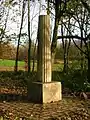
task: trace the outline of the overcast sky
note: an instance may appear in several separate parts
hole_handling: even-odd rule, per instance
[[[46,5],[45,0],[41,0],[41,2],[37,2],[39,1],[37,0],[34,2],[30,2],[30,11],[31,27],[31,39],[35,40],[37,36],[38,20],[38,16],[43,14],[44,16],[46,13],[45,7]],[[12,34],[14,33],[18,35],[20,30],[21,17],[22,9],[22,5],[18,6],[20,5],[16,5],[10,9],[9,10],[9,15],[7,23],[6,31],[8,35]],[[28,26],[28,19],[27,21],[28,16],[26,15],[28,15],[27,11],[28,13],[27,7],[27,3],[26,6],[24,18],[22,33],[25,33],[23,32],[27,33],[28,29],[27,30]],[[5,20],[6,17],[5,17],[7,13],[5,13],[3,19],[4,22]],[[1,4],[1,0],[0,0],[0,4]],[[7,10],[8,12],[8,7]],[[3,25],[3,22],[2,23]]]
[[[36,2],[30,2],[30,15],[31,23],[30,21],[31,26],[30,24],[31,30],[31,38],[34,42],[35,41],[37,36],[38,20],[38,16],[44,14],[45,16],[46,12],[46,9],[45,11],[46,7],[44,6],[47,6],[45,2],[45,0],[41,0],[40,4],[38,1],[39,0],[34,1]],[[22,5],[18,6],[20,5],[16,5],[10,9],[9,10],[9,15],[7,23],[6,31],[8,35],[12,34],[14,33],[18,35],[20,30],[21,17],[22,9]],[[27,11],[28,12],[27,8],[28,8],[26,4],[25,14],[24,17],[24,21],[23,26],[22,33],[27,33],[28,31],[28,22],[27,17],[28,19],[27,13],[28,15]],[[74,29],[74,32],[73,35],[78,34],[79,36],[80,32],[79,29],[75,29],[77,30]],[[54,23],[54,19],[51,20],[51,26],[53,31]],[[2,18],[1,24],[3,24],[3,22],[2,21],[6,21],[5,20],[6,17],[5,17],[7,13],[5,13],[3,20]],[[58,35],[62,34],[61,33],[60,29],[58,32]],[[1,0],[0,0],[0,4],[1,2]],[[72,22],[74,22],[73,20]],[[53,12],[54,14],[54,11]],[[52,33],[51,34],[52,36]]]

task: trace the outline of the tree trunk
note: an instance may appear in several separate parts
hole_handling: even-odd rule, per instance
[[[84,20],[83,20],[84,18],[82,18],[82,15],[83,15],[82,11],[81,11],[81,25],[79,25],[80,26],[81,38],[83,38],[83,29],[84,29],[84,26],[83,25],[84,23],[83,22]],[[84,55],[83,54],[82,51],[80,51],[80,57],[81,57],[81,72],[83,72],[83,69],[84,69]],[[83,50],[83,40],[81,39],[81,43],[80,43],[80,49],[82,49]],[[85,16],[84,16],[85,17]]]
[[[31,65],[31,44],[30,31],[30,0],[28,0],[28,36],[29,40],[28,51],[28,72],[30,72],[31,68],[30,63]]]
[[[90,84],[90,56],[88,59],[88,72],[87,70],[88,81]]]
[[[62,4],[61,0],[55,0],[55,21],[54,26],[53,35],[51,47],[51,52],[52,64],[54,63],[55,54],[56,50],[57,42],[57,34],[58,30],[59,22],[61,18],[62,15],[63,17],[63,12],[61,10],[61,2]]]
[[[67,64],[68,66],[67,62],[68,64],[67,59],[68,61],[67,54],[68,56],[67,49],[67,40],[65,40],[62,38],[62,42],[64,54],[63,59],[64,59],[64,63],[63,72],[66,73],[67,73]],[[64,30],[63,32],[63,23],[61,26],[61,33],[63,37]]]
[[[80,51],[81,61],[81,71],[83,71],[84,65],[84,57],[82,51]],[[81,39],[80,48],[83,49],[83,41]]]
[[[21,23],[19,35],[17,48],[16,55],[15,66],[14,71],[17,72],[18,70],[18,62],[19,50],[20,41],[21,33],[23,22],[24,15],[25,5],[25,1],[23,0],[22,13]]]
[[[67,73],[67,40],[65,40],[64,51],[64,68],[63,69],[64,73]]]
[[[35,66],[35,54],[37,46],[37,38],[36,41],[33,54],[33,63],[32,68],[32,72],[34,72]]]
[[[4,37],[5,32],[7,25],[9,14],[9,9],[11,8],[8,8],[8,10],[5,21],[4,27],[1,31],[1,36],[0,41],[2,42],[4,40],[2,40]]]
[[[88,76],[88,81],[90,84],[90,41],[88,44],[88,72],[87,70]]]
[[[69,39],[69,41],[67,49],[67,71],[68,73],[69,63],[69,50],[71,43],[71,39]]]
[[[67,48],[67,71],[68,73],[69,63],[69,50],[71,43],[71,38],[69,38],[69,42]],[[71,34],[70,32],[71,30],[70,19],[71,19],[69,16],[69,20],[68,27],[69,31],[67,31],[67,35],[68,33],[70,37]]]
[[[55,22],[54,26],[53,37],[51,45],[51,52],[52,64],[54,63],[55,54],[57,43],[57,34],[59,21],[58,18],[55,18]]]

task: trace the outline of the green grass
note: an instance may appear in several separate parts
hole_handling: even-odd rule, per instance
[[[0,59],[0,67],[14,67],[15,63],[15,60],[6,60]],[[58,63],[53,64],[52,69],[52,71],[62,71],[63,69],[63,64],[64,66],[63,62],[56,62]],[[80,68],[80,63],[78,61],[74,61],[71,63],[69,63],[69,67],[75,68],[77,68],[75,69]],[[23,61],[19,61],[18,64],[19,67],[24,67],[25,66],[25,62]],[[35,71],[37,67],[36,68],[37,63],[35,61]],[[31,70],[32,68],[32,64],[33,64],[31,61]]]
[[[52,69],[54,71],[62,71],[63,69],[63,63],[55,63],[57,64],[53,64]]]
[[[4,60],[0,59],[0,67],[14,67],[15,63],[15,61],[13,60]],[[63,63],[55,63],[57,64],[53,64],[52,69],[54,71],[62,71],[63,67]],[[18,64],[19,62],[19,67],[24,67],[25,66],[25,62],[23,61],[19,61]],[[35,65],[35,70],[36,68],[36,63]],[[32,63],[31,64],[32,66]]]
[[[0,59],[0,66],[3,67],[13,67],[15,65],[15,61],[13,60],[4,60]],[[19,66],[24,66],[25,62],[24,61],[20,61],[18,62]]]

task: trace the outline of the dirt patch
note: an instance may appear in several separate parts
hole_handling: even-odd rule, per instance
[[[0,71],[14,71],[14,67],[7,67],[3,66],[2,68],[0,65]],[[21,66],[23,67],[19,67],[18,70],[22,70],[25,71],[25,67]]]

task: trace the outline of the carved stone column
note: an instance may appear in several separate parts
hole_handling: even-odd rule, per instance
[[[49,15],[42,15],[40,16],[39,17],[39,24],[38,28],[39,26],[38,37],[38,60],[37,69],[38,81],[43,82],[51,82],[51,54],[50,39],[50,19]]]
[[[50,37],[50,19],[48,15],[41,15],[39,16],[38,37],[38,52],[37,56],[38,54],[37,71],[37,75],[36,82],[33,82],[30,84],[29,91],[30,100],[34,102],[47,103],[48,103],[61,100],[62,99],[61,88],[61,84],[62,83],[58,82],[51,81],[52,77],[51,72],[51,54]]]

